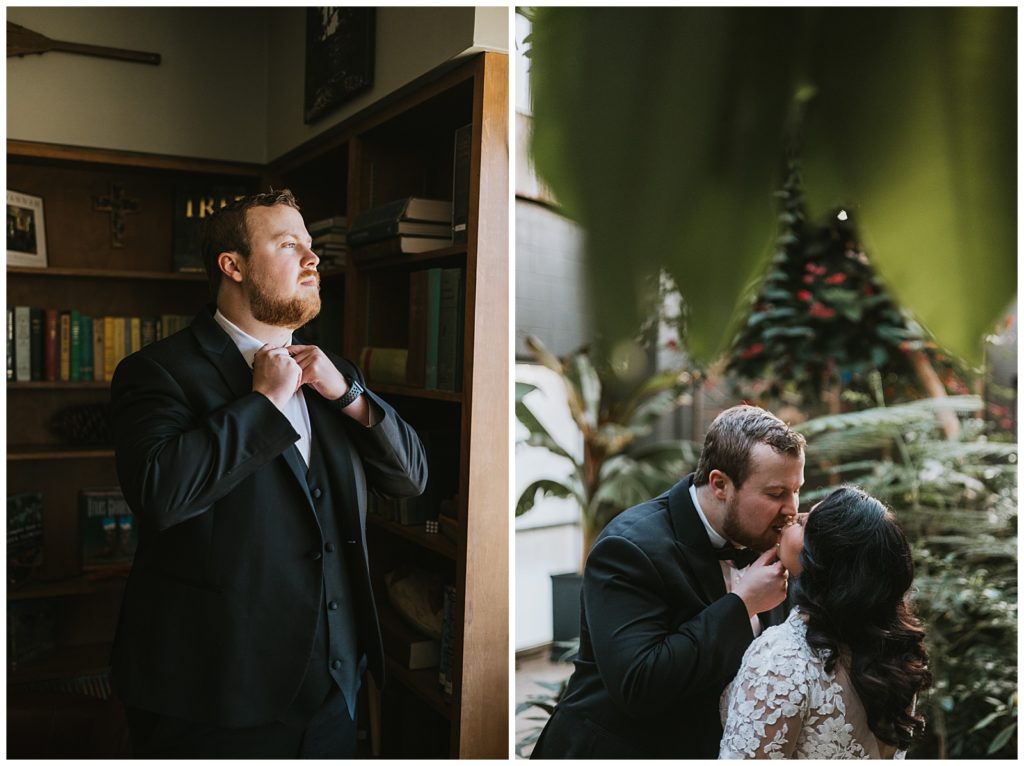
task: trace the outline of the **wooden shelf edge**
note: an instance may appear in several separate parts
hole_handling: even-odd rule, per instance
[[[97,448],[47,447],[27,447],[8,444],[7,461],[55,460],[78,459],[105,459],[114,457],[114,450],[110,448]]]
[[[87,147],[8,139],[7,144],[8,155],[20,158],[117,165],[159,170],[260,177],[264,168],[260,164],[201,158]]]
[[[208,280],[204,273],[196,272],[166,272],[144,271],[57,267],[33,268],[27,267],[7,266],[7,275],[22,275],[47,278],[62,277],[90,278],[97,279],[150,280],[178,282],[204,282]]]
[[[109,671],[112,648],[112,642],[71,646],[57,647],[53,655],[27,661],[15,667],[8,665],[7,682],[9,687],[19,684],[41,681],[62,679],[76,676],[96,674]]]
[[[429,534],[424,531],[426,525],[401,525],[383,518],[378,515],[371,513],[367,515],[368,524],[393,535],[405,539],[452,560],[457,559],[457,550],[456,545],[441,533]]]
[[[112,569],[102,573],[98,572],[92,575],[84,574],[65,579],[47,582],[28,582],[18,586],[8,588],[7,597],[8,602],[33,599],[42,599],[89,595],[123,589],[130,567],[126,566],[119,569]]]
[[[461,402],[463,398],[462,392],[456,392],[434,389],[429,389],[384,383],[376,383],[372,381],[367,381],[367,387],[375,393],[452,402]]]
[[[452,702],[441,693],[438,683],[438,671],[437,667],[420,670],[409,670],[391,657],[386,657],[386,671],[392,681],[397,681],[407,688],[447,719],[451,720],[453,713]]]
[[[418,253],[394,253],[377,257],[361,258],[357,247],[350,251],[352,262],[360,271],[367,272],[378,271],[399,268],[407,268],[411,270],[418,267],[425,267],[431,263],[455,259],[466,255],[468,251],[466,243]]]
[[[7,383],[7,391],[18,390],[106,390],[110,389],[110,381],[16,381]]]

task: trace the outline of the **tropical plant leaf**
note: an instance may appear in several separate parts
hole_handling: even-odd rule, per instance
[[[526,441],[529,445],[542,447],[557,455],[564,457],[575,462],[571,454],[562,447],[551,435],[524,401],[516,400],[515,409],[517,419],[529,430],[529,435]]]
[[[569,498],[575,498],[584,507],[585,501],[578,489],[565,483],[551,479],[540,479],[531,483],[521,494],[517,502],[515,516],[519,517],[532,509],[539,498],[546,496],[564,499]]]
[[[571,357],[567,366],[566,377],[571,386],[570,390],[578,392],[579,398],[575,405],[571,402],[574,417],[584,430],[589,431],[595,429],[598,423],[599,413],[602,391],[601,381],[597,372],[586,353],[578,352]]]

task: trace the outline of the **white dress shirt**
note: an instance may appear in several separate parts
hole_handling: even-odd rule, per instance
[[[311,427],[306,403],[300,387],[285,405],[283,412],[299,435],[299,439],[295,445],[307,466],[309,465]],[[255,354],[265,343],[246,333],[227,319],[218,309],[214,315],[214,319],[232,339],[248,365],[252,368]],[[286,346],[293,342],[290,338]]]
[[[692,501],[700,519],[704,525],[713,548],[720,549],[729,544],[728,540],[716,531],[709,523],[701,507],[697,497],[696,486],[691,483],[689,490]],[[738,569],[731,560],[719,560],[727,593],[731,593],[742,578],[744,570]],[[751,619],[751,626],[755,637],[760,635],[762,628],[758,615],[754,615]]]

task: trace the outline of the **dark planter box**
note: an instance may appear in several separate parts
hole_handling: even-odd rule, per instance
[[[568,650],[563,644],[577,641],[580,634],[580,599],[582,580],[582,575],[576,572],[551,575],[552,593],[553,643],[551,653],[551,660],[561,660]]]

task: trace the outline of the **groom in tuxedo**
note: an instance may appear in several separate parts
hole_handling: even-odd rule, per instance
[[[748,644],[765,628],[783,620],[788,576],[778,559],[776,548],[782,528],[796,516],[804,466],[804,439],[771,413],[745,404],[725,410],[711,423],[696,470],[662,495],[621,513],[605,528],[589,554],[583,577],[580,648],[568,687],[536,744],[532,758],[717,758],[721,732],[719,697],[737,670]]]
[[[138,520],[139,546],[126,588],[113,655],[113,681],[126,710],[135,754],[139,758],[343,758],[356,753],[356,699],[367,668],[382,683],[383,653],[368,568],[365,527],[368,491],[401,498],[420,494],[428,477],[424,450],[414,430],[384,401],[363,387],[362,373],[348,361],[292,336],[320,311],[318,260],[294,196],[286,190],[239,199],[205,220],[202,250],[215,303],[200,311],[190,327],[127,357],[117,368],[112,383],[112,419],[118,475],[128,504]]]

